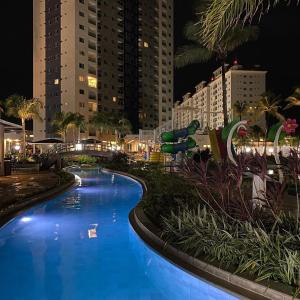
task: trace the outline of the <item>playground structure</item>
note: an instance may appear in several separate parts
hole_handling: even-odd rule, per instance
[[[199,121],[197,120],[193,120],[188,127],[177,130],[170,131],[162,133],[161,136],[161,140],[163,143],[161,146],[161,152],[163,153],[176,154],[180,152],[185,152],[192,149],[196,147],[196,141],[192,138],[190,136],[195,134],[198,129],[199,129],[200,125]]]

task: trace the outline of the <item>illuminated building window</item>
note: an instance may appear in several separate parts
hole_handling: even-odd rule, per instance
[[[85,81],[84,76],[80,75],[79,77],[79,81],[84,82]]]
[[[58,85],[59,83],[59,79],[55,79],[54,82],[55,85]]]
[[[149,46],[148,42],[144,42],[144,44],[143,42],[144,48],[148,48]]]
[[[88,86],[90,87],[97,88],[97,79],[94,77],[88,76]]]
[[[117,102],[117,97],[114,97],[112,98],[113,102]]]

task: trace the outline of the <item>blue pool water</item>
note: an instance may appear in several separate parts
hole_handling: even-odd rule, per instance
[[[109,173],[102,173],[95,170],[77,173],[81,178],[81,185],[72,189],[65,193],[31,209],[20,215],[0,229],[0,300],[52,300],[137,299],[216,299],[229,300],[237,298],[209,284],[194,277],[168,262],[150,249],[141,241],[129,224],[128,215],[131,209],[137,204],[142,194],[142,187],[136,182],[127,178]]]

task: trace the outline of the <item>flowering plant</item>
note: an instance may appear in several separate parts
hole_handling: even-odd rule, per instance
[[[288,134],[296,133],[295,132],[296,128],[298,128],[298,125],[296,119],[290,119],[290,118],[286,120],[283,124],[283,131]]]

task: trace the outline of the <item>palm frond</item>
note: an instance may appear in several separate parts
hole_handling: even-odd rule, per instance
[[[212,49],[223,37],[229,29],[235,27],[241,22],[243,24],[251,22],[254,16],[258,16],[259,18],[270,9],[270,7],[277,5],[280,2],[286,2],[287,4],[299,2],[296,0],[266,0],[268,1],[260,0],[211,0],[211,3],[205,11],[201,13],[202,33],[202,39],[207,47]]]
[[[202,47],[198,45],[189,45],[179,48],[175,57],[175,64],[176,68],[180,68],[191,64],[202,63],[207,61],[212,58],[212,52],[207,49]]]

